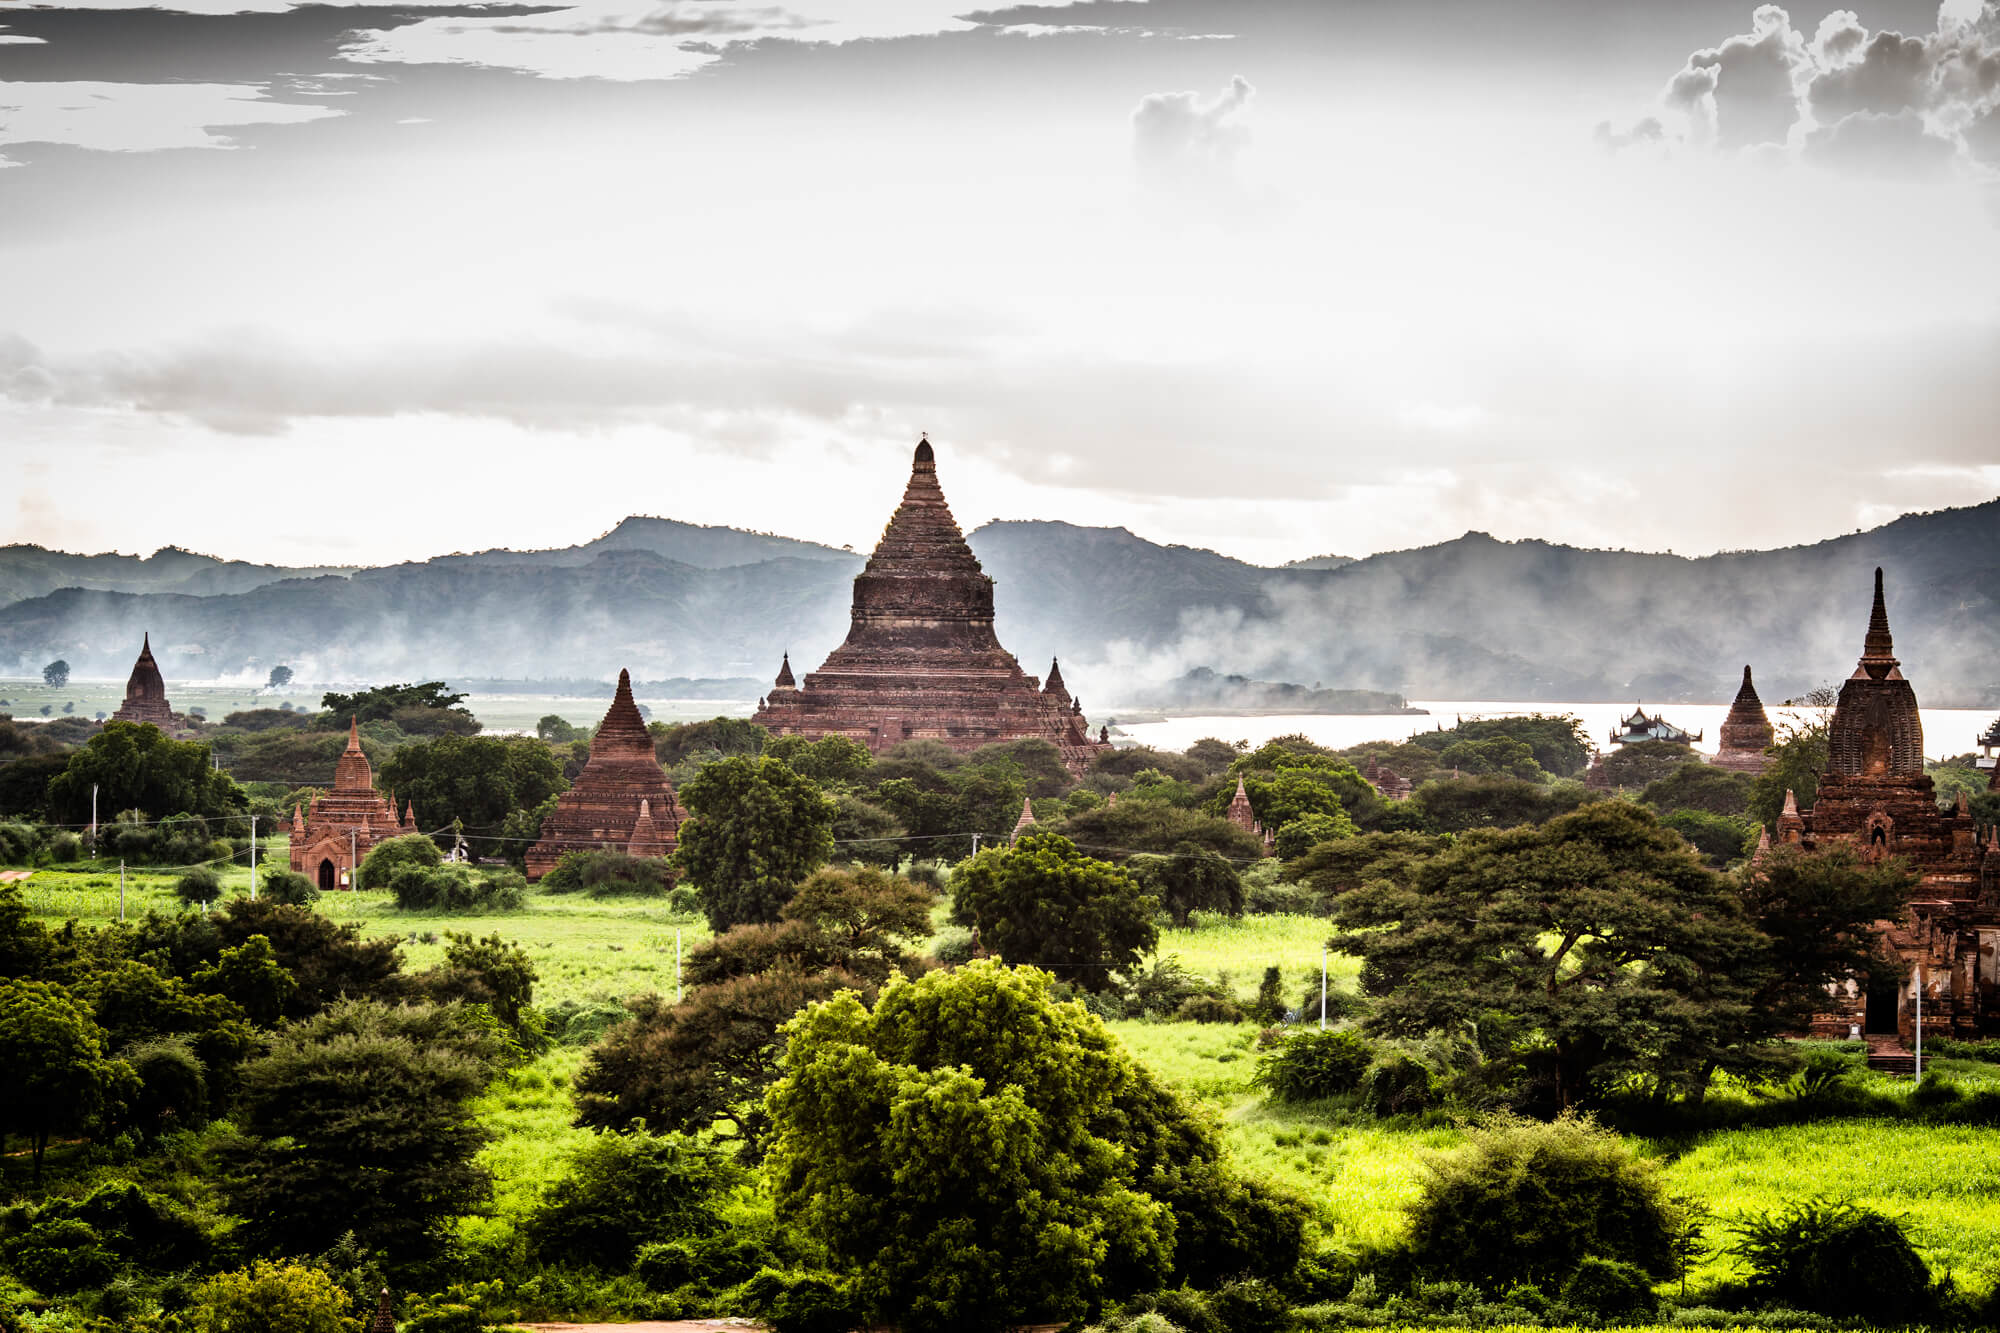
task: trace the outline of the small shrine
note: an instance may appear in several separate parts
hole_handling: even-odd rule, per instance
[[[166,696],[163,678],[150,647],[150,636],[148,631],[142,641],[142,649],[129,676],[123,703],[111,716],[110,721],[149,723],[170,732],[177,724]]]
[[[392,800],[379,793],[373,785],[372,768],[360,745],[357,722],[351,719],[348,744],[336,763],[334,788],[316,798],[307,811],[295,806],[290,837],[290,868],[311,878],[321,891],[356,888],[355,871],[373,847],[389,838],[418,832],[412,808],[407,802],[399,819]]]
[[[589,760],[541,826],[539,839],[525,854],[528,879],[537,881],[556,866],[563,855],[575,851],[615,851],[638,857],[664,858],[676,850],[683,813],[632,694],[629,670],[621,670],[613,701],[592,739]]]

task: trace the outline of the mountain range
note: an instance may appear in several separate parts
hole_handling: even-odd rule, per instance
[[[1202,549],[1153,543],[1124,530],[1035,521],[989,522],[967,538],[995,582],[999,635],[1034,674],[1059,653],[1071,689],[1101,707],[1134,701],[1198,668],[1329,689],[1380,689],[1424,700],[1728,700],[1747,661],[1768,703],[1844,678],[1861,647],[1874,566],[1884,566],[1898,653],[1926,706],[2000,706],[2000,499],[1973,507],[1905,516],[1882,527],[1801,546],[1694,558],[1499,540],[1477,531],[1437,545],[1350,560],[1328,556],[1270,569]],[[462,553],[378,568],[287,568],[225,561],[170,547],[146,558],[74,555],[15,544],[0,551],[0,675],[31,676],[59,656],[81,677],[123,678],[146,630],[168,679],[221,679],[291,665],[302,684],[441,678],[608,678],[628,666],[637,678],[772,676],[784,651],[807,670],[843,637],[857,553],[779,536],[634,516],[593,541],[560,550]]]

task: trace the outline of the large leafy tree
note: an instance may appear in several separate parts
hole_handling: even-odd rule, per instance
[[[1114,972],[1129,972],[1158,940],[1152,918],[1160,904],[1131,874],[1111,863],[1082,855],[1068,838],[1054,832],[1033,831],[1010,847],[987,848],[961,866],[954,877],[954,921],[978,929],[983,945],[1006,961],[1054,968],[1067,982],[1092,990],[1110,989]]]
[[[777,759],[737,756],[709,764],[681,788],[680,796],[691,817],[680,828],[678,860],[700,892],[702,904],[713,930],[721,931],[742,923],[776,920],[795,888],[831,855],[836,804],[814,784]]]
[[[1885,965],[1871,922],[1898,919],[1918,876],[1901,860],[1870,863],[1850,848],[1838,846],[1814,852],[1779,845],[1758,863],[1741,870],[1737,881],[1745,908],[1769,941],[1757,973],[1754,1010],[1769,1031],[1788,1032],[1803,1029],[1824,1000],[1827,984],[1852,981],[1865,985],[1874,969]],[[1900,965],[1888,964],[1900,976]]]
[[[0,1070],[5,1070],[6,1094],[0,1097],[0,1133],[25,1135],[31,1149],[35,1184],[40,1184],[44,1153],[52,1133],[84,1131],[125,1092],[136,1088],[137,1079],[125,1063],[107,1057],[105,1035],[85,1004],[64,988],[49,982],[0,981]]]
[[[63,771],[48,781],[47,802],[52,815],[64,822],[79,823],[90,819],[93,785],[98,788],[97,808],[107,816],[111,812],[137,808],[153,819],[182,812],[217,818],[248,807],[248,798],[228,775],[213,770],[209,745],[194,741],[176,741],[151,724],[110,722],[70,757]]]
[[[1206,1279],[1216,1264],[1266,1273],[1297,1261],[1302,1233],[1299,1213],[1269,1193],[1232,1178],[1209,1132],[1126,1058],[1098,1021],[1074,1003],[1052,1003],[1047,974],[978,962],[956,972],[890,982],[871,1012],[850,992],[813,1006],[787,1026],[783,1076],[766,1098],[775,1131],[769,1165],[779,1212],[853,1276],[872,1316],[912,1332],[999,1327],[1086,1315],[1106,1299],[1181,1278]]]
[[[535,738],[445,735],[431,741],[407,745],[394,752],[378,769],[378,785],[393,792],[398,802],[412,802],[426,827],[439,827],[456,818],[481,855],[505,846],[497,841],[511,812],[532,809],[569,786],[550,748]]]
[[[41,673],[46,686],[59,689],[68,683],[71,672],[70,664],[66,660],[57,659],[45,665]]]
[[[465,693],[451,692],[444,681],[430,681],[414,684],[394,684],[370,688],[351,694],[328,692],[322,696],[323,725],[340,728],[351,718],[364,722],[396,720],[396,715],[407,710],[435,711],[456,714],[465,722],[472,722],[472,714],[461,706]]]
[[[1489,1043],[1536,1053],[1557,1107],[1568,1107],[1609,1079],[1634,1072],[1691,1089],[1715,1067],[1755,1062],[1772,1029],[1755,1011],[1754,973],[1768,956],[1768,943],[1733,888],[1640,806],[1601,801],[1542,825],[1468,836],[1405,872],[1405,880],[1368,880],[1333,900],[1333,916],[1344,931],[1332,945],[1363,958],[1362,988],[1379,999],[1365,1023],[1377,1035],[1412,1037],[1438,1031],[1478,1030]]]
[[[1526,744],[1537,767],[1559,777],[1578,774],[1590,759],[1590,742],[1580,720],[1572,715],[1531,715],[1461,720],[1451,728],[1415,735],[1410,743],[1440,756],[1457,744],[1502,739]],[[1389,765],[1409,776],[1404,762],[1388,758]],[[1451,767],[1450,760],[1441,760],[1441,767]]]
[[[443,1248],[451,1220],[479,1205],[489,1194],[490,1176],[474,1159],[491,1134],[480,1127],[468,1104],[490,1079],[500,1047],[492,1026],[461,1006],[389,1006],[351,1000],[279,1033],[267,1054],[243,1067],[236,1123],[250,1138],[235,1151],[225,1192],[252,1238],[268,1253],[318,1253],[351,1230],[366,1248],[385,1251],[401,1264],[420,1263]]]
[[[1179,927],[1187,927],[1193,912],[1199,910],[1241,916],[1243,909],[1243,887],[1237,868],[1221,855],[1184,841],[1167,854],[1135,856],[1126,865],[1155,896]]]

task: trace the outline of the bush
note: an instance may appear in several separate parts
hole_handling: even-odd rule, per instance
[[[522,1228],[534,1250],[543,1260],[620,1272],[630,1269],[639,1248],[650,1242],[667,1242],[716,1227],[710,1205],[741,1174],[728,1158],[683,1138],[638,1133],[598,1135],[576,1152],[567,1173],[549,1188]]]
[[[22,822],[0,822],[0,864],[19,865],[32,864],[42,845],[42,831],[38,826]]]
[[[1636,1316],[1650,1316],[1656,1311],[1657,1303],[1651,1280],[1646,1273],[1630,1264],[1597,1256],[1587,1256],[1578,1265],[1561,1292],[1561,1300],[1572,1309],[1606,1319],[1629,1320]]]
[[[525,902],[526,880],[517,871],[477,875],[462,865],[440,865],[428,868],[407,864],[395,870],[389,885],[399,910],[450,913],[519,911]]]
[[[364,885],[375,886],[391,885],[398,870],[406,867],[427,868],[439,866],[443,860],[443,854],[429,837],[421,834],[406,834],[384,840],[371,849],[363,859],[361,880]]]
[[[11,1271],[38,1291],[50,1295],[68,1294],[105,1284],[116,1274],[117,1259],[103,1244],[98,1230],[78,1219],[59,1219],[37,1223],[8,1241],[0,1252]]]
[[[62,864],[73,863],[83,858],[83,839],[78,833],[70,831],[59,831],[49,838],[47,845],[47,853],[51,862]]]
[[[284,869],[278,869],[259,875],[258,896],[280,903],[297,906],[310,906],[316,902],[320,892],[313,880],[304,874]]]
[[[664,1293],[695,1286],[717,1292],[742,1282],[777,1261],[763,1238],[740,1229],[642,1245],[638,1251],[632,1270],[647,1287]]]
[[[1185,998],[1173,1013],[1177,1020],[1204,1023],[1238,1023],[1245,1020],[1244,1011],[1230,999],[1218,995],[1200,994]]]
[[[213,867],[199,866],[184,873],[177,881],[174,887],[175,894],[184,905],[205,907],[222,896],[222,876]]]
[[[1751,1288],[1769,1300],[1833,1316],[1859,1318],[1872,1323],[1918,1324],[1931,1303],[1930,1273],[1895,1219],[1850,1203],[1815,1199],[1743,1224],[1732,1252],[1751,1270]]]
[[[1424,1065],[1403,1052],[1393,1052],[1383,1056],[1367,1073],[1360,1084],[1361,1102],[1366,1109],[1379,1116],[1414,1114],[1434,1107],[1439,1099],[1432,1072]]]
[[[784,1272],[766,1267],[743,1286],[742,1294],[746,1306],[765,1320],[776,1333],[844,1333],[864,1322],[864,1311],[851,1281],[827,1272]]]
[[[1585,1119],[1568,1115],[1547,1125],[1504,1116],[1471,1133],[1463,1149],[1429,1159],[1410,1213],[1411,1249],[1418,1266],[1431,1275],[1472,1282],[1492,1292],[1523,1279],[1547,1290],[1560,1290],[1587,1257],[1612,1258],[1659,1278],[1673,1272],[1672,1245],[1676,1216],[1653,1165],[1637,1157],[1623,1139]]]
[[[675,886],[671,865],[663,859],[633,857],[616,851],[576,851],[565,854],[539,882],[540,887],[551,892],[587,891],[595,896],[621,895],[662,896]]]
[[[350,1297],[323,1271],[295,1263],[277,1263],[261,1260],[249,1268],[212,1276],[194,1289],[186,1320],[191,1333],[348,1333]]]
[[[1357,1032],[1345,1029],[1297,1032],[1287,1037],[1279,1047],[1261,1059],[1255,1081],[1269,1091],[1273,1099],[1284,1103],[1320,1100],[1352,1092],[1359,1087],[1374,1058],[1374,1048]]]

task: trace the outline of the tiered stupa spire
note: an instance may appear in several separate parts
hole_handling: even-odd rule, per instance
[[[1766,752],[1775,742],[1775,731],[1754,688],[1750,666],[1745,664],[1741,685],[1720,731],[1720,747],[1712,763],[1718,767],[1751,774],[1762,773],[1771,761]]]
[[[665,856],[675,850],[682,813],[631,690],[629,671],[621,670],[614,698],[591,743],[590,756],[571,788],[560,796],[556,808],[543,823],[539,839],[525,856],[529,879],[540,879],[568,852],[609,850],[644,856]]]
[[[145,631],[142,638],[142,649],[129,676],[123,703],[109,720],[152,724],[164,730],[172,729],[175,722],[166,694],[163,678],[150,647],[150,633]]]
[[[864,568],[854,579],[850,631],[818,669],[792,689],[788,657],[775,686],[752,719],[778,735],[847,736],[878,753],[910,738],[936,739],[962,752],[1006,740],[1039,737],[1057,746],[1070,770],[1080,776],[1107,743],[1091,737],[1084,719],[1053,669],[1048,691],[1024,671],[994,634],[994,585],[965,540],[938,481],[935,452],[926,435],[916,446],[905,492]]]

